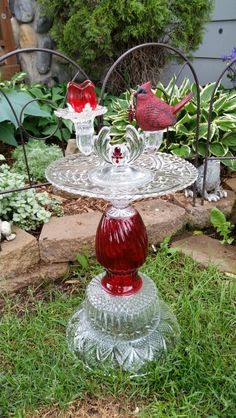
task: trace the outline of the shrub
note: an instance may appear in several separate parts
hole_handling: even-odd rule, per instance
[[[45,179],[45,171],[48,165],[55,160],[59,159],[63,156],[62,151],[59,146],[55,145],[46,145],[44,141],[30,140],[25,146],[29,167],[30,173],[33,179],[33,180],[44,181]],[[23,149],[23,146],[19,146],[14,150],[12,155],[16,161],[14,164],[14,170],[19,173],[26,175],[26,167]]]
[[[57,44],[58,48],[74,59],[78,59],[80,64],[90,75],[99,77],[101,73],[98,68],[104,69],[104,65],[109,64],[117,58],[122,52],[139,43],[153,41],[160,42],[164,41],[177,47],[186,52],[196,49],[201,42],[204,24],[208,19],[213,4],[213,0],[194,0],[190,2],[179,0],[151,0],[145,1],[135,0],[128,2],[124,0],[102,0],[98,1],[76,0],[65,1],[55,0],[39,0],[44,9],[45,14],[54,17],[54,22],[51,34]]]
[[[47,222],[51,216],[50,210],[56,212],[56,214],[61,214],[59,203],[55,199],[51,199],[46,192],[40,192],[38,193],[33,189],[18,192],[14,192],[6,194],[0,194],[0,218],[3,220],[13,222],[24,230],[35,230],[43,223]],[[24,187],[24,176],[20,174],[13,172],[7,164],[0,165],[0,191],[16,188]]]

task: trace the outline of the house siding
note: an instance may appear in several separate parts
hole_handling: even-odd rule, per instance
[[[198,50],[193,53],[193,58],[192,63],[197,73],[199,80],[202,85],[216,80],[225,67],[226,63],[222,62],[221,56],[230,53],[233,47],[236,47],[236,0],[215,0],[215,7],[210,20],[205,29],[205,33],[203,41]],[[180,71],[181,67],[173,62],[164,69],[162,80],[165,84],[175,72],[176,74]],[[189,68],[185,67],[181,73],[179,80],[180,83],[186,77],[192,79]],[[232,84],[229,79],[225,76],[222,81],[222,84],[226,87],[232,87]]]

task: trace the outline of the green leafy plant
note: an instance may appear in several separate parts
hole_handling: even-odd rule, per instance
[[[164,252],[168,255],[177,253],[179,250],[179,248],[177,247],[170,247],[171,241],[171,236],[166,236],[160,244],[160,250]]]
[[[228,91],[220,87],[216,91],[213,109],[209,151],[210,155],[219,157],[224,156],[230,157],[236,155],[236,90]],[[196,116],[197,109],[195,96],[186,105],[178,115],[176,124],[169,128],[169,136],[167,142],[167,134],[164,135],[164,140],[161,147],[161,151],[169,152],[178,156],[186,158],[192,158],[195,152]],[[124,133],[128,122],[128,110],[129,106],[130,92],[126,91],[119,98],[115,98],[110,105],[108,114],[104,118],[106,122],[112,126],[112,132],[115,139],[120,139]],[[211,95],[216,83],[210,83],[200,90],[200,108],[201,112],[200,121],[199,144],[199,155],[205,157],[208,123],[208,118],[210,101]],[[177,86],[175,78],[174,77],[166,87],[162,83],[158,83],[156,90],[156,95],[165,101],[171,97],[170,104],[174,105],[190,92],[196,93],[196,85],[185,79],[180,86]],[[232,160],[225,160],[221,162],[231,169],[236,171],[236,161]]]
[[[119,97],[114,97],[112,101],[110,102],[109,107],[108,113],[104,117],[104,122],[111,126],[111,135],[113,140],[118,142],[123,140],[126,128],[130,123],[128,119],[128,112],[131,92],[127,91]]]
[[[235,156],[236,150],[236,90],[229,91],[225,90],[220,86],[215,93],[215,99],[213,107],[212,120],[209,151],[210,155],[218,157],[226,156],[228,157]],[[163,149],[176,155],[187,158],[192,157],[195,151],[196,115],[197,108],[196,105],[196,99],[193,98],[184,108],[179,114],[177,122],[174,126],[169,128],[170,134],[170,141],[163,141]],[[210,83],[201,89],[200,96],[201,117],[200,118],[199,145],[199,154],[203,157],[205,156],[208,125],[208,119],[210,100],[212,94],[215,87],[215,83]],[[195,92],[196,88],[195,84],[190,84],[189,80],[185,79],[179,88],[175,83],[174,77],[166,87],[159,83],[156,94],[165,100],[165,93],[169,98],[173,91],[171,102],[174,105],[190,91]],[[233,170],[236,170],[236,161],[230,160],[225,160],[221,162]]]
[[[55,199],[51,199],[47,192],[36,192],[35,189],[32,189],[19,192],[13,192],[6,194],[0,194],[0,219],[12,222],[25,230],[35,230],[43,223],[48,222],[51,216],[51,211],[57,214],[61,214],[60,203]],[[7,164],[2,164],[0,167],[0,191],[17,188],[24,187],[25,183],[24,180],[24,176],[11,170]]]
[[[224,244],[231,244],[234,240],[231,236],[232,231],[234,227],[229,221],[227,221],[225,216],[220,210],[216,208],[212,208],[210,216],[210,220],[212,224],[216,230],[220,235],[222,238],[221,243]]]
[[[89,259],[86,255],[82,254],[79,254],[76,256],[76,260],[79,264],[81,268],[84,272],[88,272],[89,270],[90,265],[89,260]]]
[[[62,151],[59,146],[55,145],[47,145],[44,141],[30,140],[25,146],[30,172],[34,180],[43,181],[45,180],[45,171],[48,165],[52,162],[62,157],[63,155]],[[24,175],[26,174],[26,168],[24,154],[23,150],[23,146],[18,146],[13,152],[13,158],[16,159],[14,166],[14,171],[18,172]]]
[[[23,82],[26,76],[26,73],[20,73],[8,81],[4,81],[0,82],[0,141],[16,147],[18,145],[19,131],[18,121],[20,121],[20,116],[22,111],[21,122],[25,130],[31,135],[37,137],[35,138],[52,135],[61,140],[68,140],[73,130],[73,125],[71,121],[62,121],[62,126],[60,130],[58,127],[58,120],[54,114],[54,110],[63,104],[66,92],[66,87],[64,84],[51,88],[41,84],[28,85]],[[16,118],[9,104],[8,99],[13,106],[16,116]],[[32,102],[35,98],[37,100]]]
[[[212,9],[213,4],[212,0],[197,0],[189,2],[164,0],[150,0],[146,1],[134,0],[128,2],[124,0],[104,0],[96,1],[78,0],[62,1],[56,0],[39,0],[46,15],[54,17],[54,23],[51,32],[52,37],[56,41],[58,48],[74,59],[78,60],[81,66],[90,74],[95,75],[99,79],[107,66],[123,52],[129,48],[139,43],[151,41],[162,42],[167,42],[187,52],[197,48],[202,39],[204,25],[208,20],[209,14]],[[137,56],[132,70],[137,72],[140,61]],[[143,64],[147,66],[147,61]]]

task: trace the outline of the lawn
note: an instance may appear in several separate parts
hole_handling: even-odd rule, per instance
[[[168,250],[163,248],[159,253],[148,258],[143,270],[154,279],[163,298],[171,306],[177,317],[181,328],[181,339],[178,346],[163,362],[149,365],[146,376],[132,376],[120,370],[112,371],[98,369],[88,370],[68,352],[65,337],[65,328],[68,320],[83,298],[86,284],[99,268],[92,259],[89,272],[78,270],[71,276],[77,283],[57,284],[45,284],[38,289],[28,290],[26,294],[5,298],[0,325],[0,417],[64,417],[101,416],[148,417],[167,418],[176,417],[187,418],[212,417],[232,418],[236,416],[236,363],[235,328],[236,320],[234,307],[235,293],[235,279],[221,274],[211,266],[208,270],[201,268],[190,259],[177,254],[168,254]],[[104,405],[114,401],[120,409],[120,415],[105,414],[95,415],[93,405]],[[83,403],[90,404],[91,415],[82,415]]]

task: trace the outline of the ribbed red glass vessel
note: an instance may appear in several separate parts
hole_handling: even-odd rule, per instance
[[[102,217],[97,230],[96,239],[96,254],[98,262],[105,267],[106,273],[102,280],[102,286],[110,293],[116,296],[130,295],[138,291],[142,285],[142,280],[138,273],[138,269],[144,262],[147,255],[147,250],[148,242],[146,229],[141,217],[136,210],[131,216],[123,217],[113,217],[109,215],[109,207]]]
[[[95,87],[93,83],[89,80],[85,80],[82,84],[78,84],[72,81],[68,83],[67,88],[67,99],[69,103],[76,112],[82,112],[86,104],[90,105],[93,110],[97,107],[97,99],[95,91]]]

